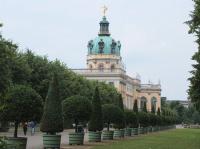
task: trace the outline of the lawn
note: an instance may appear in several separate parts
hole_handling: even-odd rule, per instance
[[[136,137],[132,139],[115,141],[116,142],[112,143],[100,146],[97,146],[91,149],[200,149],[200,129],[177,129],[175,130],[171,130],[157,133],[146,135]]]

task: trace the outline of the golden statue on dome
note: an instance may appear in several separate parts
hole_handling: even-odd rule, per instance
[[[104,17],[106,13],[106,12],[108,9],[105,5],[102,7],[102,13]]]

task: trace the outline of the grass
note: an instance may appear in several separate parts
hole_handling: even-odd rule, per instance
[[[106,144],[101,146],[97,146],[91,149],[200,149],[200,129],[177,129],[175,130],[171,130],[157,133],[146,135],[136,137],[132,139],[126,140],[122,140],[116,141],[113,143]]]

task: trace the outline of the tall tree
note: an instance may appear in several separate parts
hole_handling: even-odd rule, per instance
[[[43,115],[41,121],[40,129],[43,133],[44,132],[51,134],[55,134],[57,132],[62,132],[63,130],[63,122],[62,109],[60,95],[59,90],[59,86],[58,79],[56,74],[54,74],[54,76],[51,82],[50,83],[49,89],[47,95],[44,108]]]
[[[156,110],[155,112],[155,108],[154,103],[151,107],[151,113],[155,114]]]
[[[103,128],[103,121],[102,110],[101,101],[99,93],[98,87],[96,87],[92,103],[92,111],[91,118],[89,122],[89,131],[101,131]]]
[[[160,108],[158,108],[157,113],[158,116],[162,115],[161,114]]]
[[[138,107],[137,100],[134,101],[133,111],[136,113],[138,113]]]
[[[119,94],[119,101],[118,105],[121,110],[124,111],[124,107],[123,102],[122,94]]]
[[[196,62],[191,66],[193,66],[193,70],[191,72],[192,76],[189,78],[190,84],[188,93],[191,100],[194,104],[196,108],[200,111],[200,0],[193,0],[195,4],[194,5],[194,11],[190,14],[191,20],[190,20],[186,22],[188,25],[190,29],[189,32],[189,34],[193,34],[195,35],[197,39],[196,42],[198,46],[198,48],[197,53],[196,51],[192,57],[192,60]]]
[[[12,81],[12,76],[11,63],[13,63],[15,56],[16,58],[17,46],[13,44],[13,43],[2,38],[0,38],[0,98],[5,95],[5,93],[9,87]]]
[[[147,113],[147,105],[145,101],[143,108],[142,109],[143,112]]]

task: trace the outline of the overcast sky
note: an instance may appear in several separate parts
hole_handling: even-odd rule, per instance
[[[69,68],[86,68],[87,42],[96,37],[99,29],[99,22],[101,18],[100,8],[105,4],[108,8],[107,17],[110,23],[110,31],[113,38],[121,41],[122,46],[121,53],[128,74],[132,75],[139,72],[143,83],[148,83],[149,80],[154,83],[161,81],[162,89],[162,96],[165,96],[169,99],[183,100],[187,98],[188,83],[187,79],[190,75],[192,61],[190,60],[192,55],[196,50],[196,46],[194,43],[195,38],[191,35],[187,35],[188,27],[183,23],[189,19],[189,14],[193,9],[193,0],[105,0],[19,0],[0,0],[0,20],[5,26],[0,30],[5,38],[11,39],[19,45],[21,49],[29,48],[36,53],[40,55],[47,55],[51,60],[58,59],[66,63]]]

